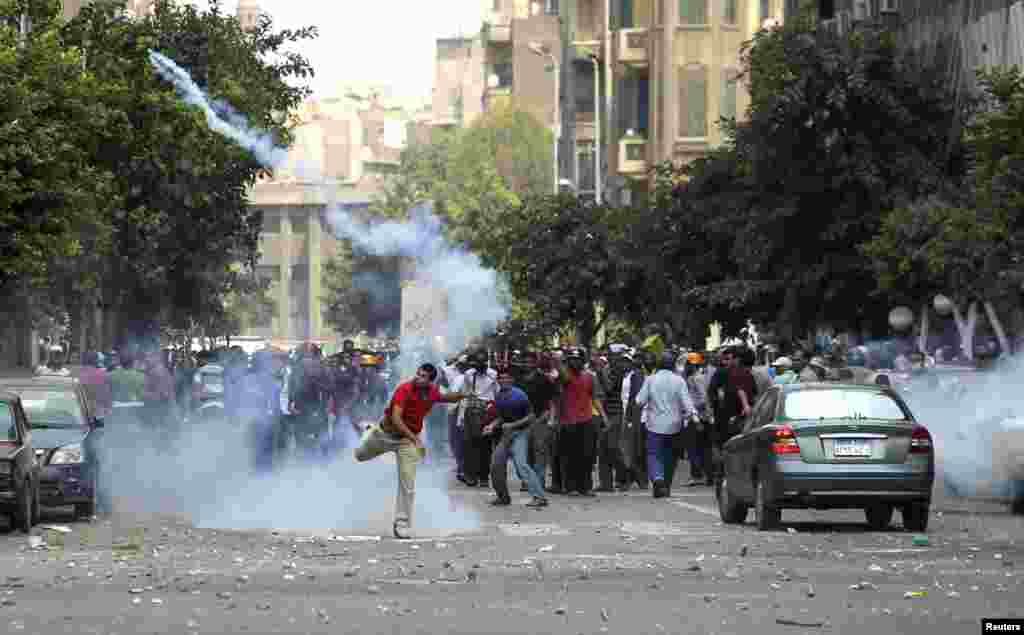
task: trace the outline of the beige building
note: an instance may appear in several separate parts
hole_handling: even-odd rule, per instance
[[[488,8],[486,20],[480,33],[437,40],[434,86],[432,98],[431,124],[445,126],[470,125],[478,117],[496,104],[511,101],[553,129],[556,123],[555,76],[549,60],[531,51],[530,44],[537,44],[550,50],[556,60],[561,63],[562,52],[560,28],[555,3],[528,2],[524,0],[483,0]]]
[[[603,168],[610,195],[624,201],[646,190],[651,168],[657,163],[670,159],[678,163],[688,163],[722,142],[719,118],[741,116],[749,100],[742,83],[738,81],[740,48],[768,19],[782,20],[784,0],[562,0],[561,12],[569,41],[577,59],[593,55],[601,60],[601,106],[606,153]],[[584,102],[587,89],[570,79],[576,103]]]

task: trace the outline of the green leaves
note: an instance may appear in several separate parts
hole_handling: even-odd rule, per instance
[[[898,50],[886,30],[868,24],[843,37],[817,27],[808,16],[799,16],[780,29],[758,32],[741,57],[752,97],[745,120],[732,129],[726,145],[683,171],[688,180],[668,198],[662,196],[664,218],[651,219],[648,242],[658,242],[657,253],[681,271],[683,302],[725,318],[736,311],[763,324],[781,323],[799,334],[818,322],[855,330],[874,321],[872,305],[862,301],[876,289],[873,261],[859,249],[876,235],[887,211],[934,192],[950,175],[948,134],[957,114],[939,76]]]

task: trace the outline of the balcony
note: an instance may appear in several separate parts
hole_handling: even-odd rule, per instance
[[[618,172],[624,176],[645,177],[648,171],[647,148],[647,139],[636,134],[631,130],[619,140],[618,165]]]
[[[622,29],[617,32],[618,42],[618,59],[622,64],[632,67],[643,68],[648,66],[649,56],[648,50],[649,34],[648,29]]]

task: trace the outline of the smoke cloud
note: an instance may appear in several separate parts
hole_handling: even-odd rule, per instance
[[[508,308],[499,298],[499,279],[496,272],[483,266],[479,258],[464,248],[453,244],[446,238],[441,220],[434,214],[432,203],[424,203],[409,211],[409,221],[362,222],[337,203],[337,191],[324,177],[320,167],[310,162],[300,162],[297,169],[302,180],[321,184],[328,204],[325,216],[334,236],[349,240],[357,250],[376,256],[395,256],[407,259],[415,265],[411,270],[416,281],[434,290],[447,306],[443,316],[435,314],[437,320],[432,333],[457,346],[472,337],[481,335],[508,315]],[[205,114],[209,127],[248,150],[267,168],[281,168],[287,164],[288,151],[276,146],[271,135],[258,129],[251,128],[245,118],[226,103],[210,99],[184,69],[162,54],[150,50],[150,60],[158,74],[176,87],[185,102],[197,107]],[[403,342],[403,348],[415,346],[418,342]]]
[[[185,437],[174,446],[183,450],[169,454],[154,453],[147,442],[137,444],[136,465],[117,463],[125,478],[114,478],[114,494],[125,488],[133,500],[151,501],[161,491],[165,503],[188,512],[201,524],[235,527],[333,527],[357,525],[377,516],[389,517],[395,494],[395,468],[384,459],[356,466],[348,455],[326,467],[297,466],[262,480],[251,478],[246,460],[250,445],[241,432],[218,428],[188,427]],[[432,334],[456,343],[478,334],[507,316],[507,309],[499,300],[497,273],[484,267],[476,256],[446,240],[443,225],[427,203],[410,210],[409,221],[361,222],[337,203],[337,194],[316,164],[306,161],[296,167],[302,180],[321,184],[328,205],[325,216],[335,237],[350,240],[357,250],[376,256],[399,257],[408,260],[413,277],[445,300],[444,316],[435,313]],[[176,88],[183,100],[204,112],[209,127],[252,153],[259,162],[272,170],[288,164],[288,151],[276,145],[271,135],[253,127],[228,104],[209,98],[184,69],[162,54],[150,50],[150,62],[157,73]],[[431,462],[421,469],[417,494],[417,528],[468,530],[480,524],[474,513],[451,505],[445,492],[447,476]],[[402,341],[403,352],[421,342]]]
[[[102,481],[119,506],[135,511],[186,514],[197,527],[249,530],[265,529],[346,534],[378,534],[389,531],[393,512],[397,474],[393,459],[388,457],[356,465],[350,449],[339,451],[330,462],[314,463],[303,461],[300,452],[289,452],[288,464],[271,475],[255,476],[250,468],[253,442],[248,429],[221,422],[185,424],[172,434],[121,420],[105,428],[104,450],[108,457]],[[418,535],[439,536],[472,531],[480,527],[478,514],[452,501],[447,494],[447,473],[422,467],[418,476],[414,526]]]
[[[1024,361],[1018,356],[1004,355],[994,367],[986,370],[977,370],[973,362],[964,360],[942,363],[923,372],[879,371],[890,374],[894,387],[909,405],[916,418],[931,432],[936,449],[937,491],[956,497],[1006,498],[1018,487],[1020,496],[1024,496],[1024,472],[1008,470],[1002,457],[1024,454],[1024,396],[1018,388],[1024,384]],[[851,350],[850,364],[891,370],[898,355],[908,355],[917,348],[917,337],[908,337],[867,341]],[[960,345],[956,332],[930,338],[931,346],[956,351]]]

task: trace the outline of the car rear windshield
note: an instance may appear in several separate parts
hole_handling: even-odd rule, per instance
[[[85,420],[76,393],[72,390],[63,391],[58,389],[28,389],[21,391],[22,404],[30,425],[34,428],[52,427],[57,428],[70,428],[85,425]]]
[[[784,417],[796,420],[844,419],[909,420],[908,414],[895,399],[885,393],[861,390],[834,389],[795,391],[787,395],[784,404]]]

